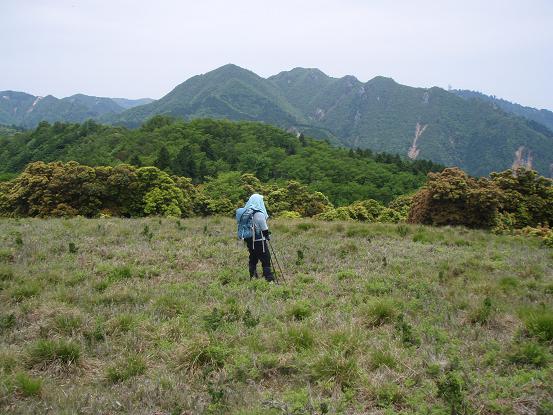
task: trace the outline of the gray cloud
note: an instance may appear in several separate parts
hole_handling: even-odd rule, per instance
[[[354,75],[364,81],[378,75],[389,76],[404,84],[415,86],[439,86],[478,90],[531,106],[553,108],[553,84],[550,79],[553,61],[553,2],[545,0],[511,1],[366,0],[318,1],[213,0],[195,1],[160,0],[155,2],[140,0],[0,0],[0,89],[14,89],[42,95],[66,96],[79,92],[94,95],[136,98],[146,96],[158,98],[189,77],[231,62],[267,76],[298,66],[317,67],[332,76]]]

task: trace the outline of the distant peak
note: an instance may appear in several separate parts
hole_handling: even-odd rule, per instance
[[[368,81],[367,83],[383,83],[381,84],[387,83],[392,84],[396,84],[395,80],[393,78],[381,76],[376,76]]]

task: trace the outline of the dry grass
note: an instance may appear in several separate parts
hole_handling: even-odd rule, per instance
[[[222,218],[179,220],[151,218],[139,219],[0,220],[0,414],[73,413],[191,414],[202,413],[260,414],[395,413],[551,413],[553,377],[551,360],[553,253],[532,239],[499,236],[457,228],[433,228],[374,224],[325,223],[302,220],[273,220],[273,245],[286,272],[287,284],[270,285],[261,280],[249,281],[246,248],[234,239],[234,221]]]

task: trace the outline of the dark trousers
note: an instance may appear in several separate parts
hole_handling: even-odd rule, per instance
[[[250,276],[255,276],[256,267],[259,260],[262,264],[263,270],[263,274],[266,279],[271,280],[273,279],[271,268],[270,256],[269,247],[266,240],[260,241],[256,241],[254,245],[252,238],[244,239],[249,252],[249,264]]]

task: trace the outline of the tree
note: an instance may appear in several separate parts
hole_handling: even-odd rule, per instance
[[[166,170],[170,167],[171,163],[171,159],[168,150],[165,146],[162,146],[159,151],[158,154],[157,158],[154,163],[155,166],[161,170]]]

